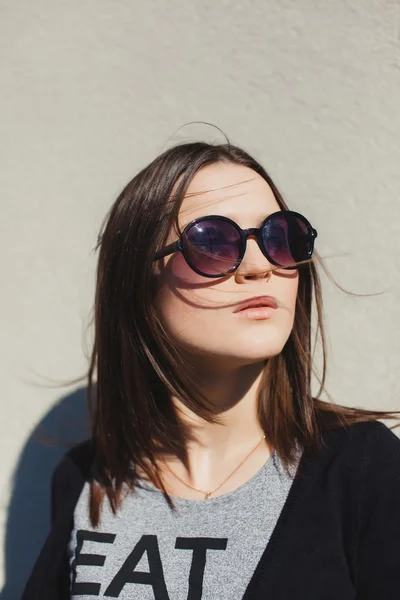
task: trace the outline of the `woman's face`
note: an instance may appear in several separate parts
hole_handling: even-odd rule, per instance
[[[197,359],[217,369],[235,367],[258,362],[278,354],[282,351],[293,327],[299,276],[297,270],[276,269],[262,253],[255,239],[247,239],[246,253],[237,271],[217,279],[206,278],[194,272],[187,264],[181,252],[177,252],[156,262],[156,278],[158,289],[156,305],[160,319],[167,332],[181,348]],[[254,171],[246,167],[230,163],[216,163],[201,169],[192,180],[182,204],[179,216],[179,223],[182,229],[195,218],[212,214],[226,216],[234,220],[242,228],[259,227],[266,217],[280,208],[268,183]],[[257,295],[269,295],[275,297],[279,305],[269,318],[256,320],[238,317],[235,313],[238,303]],[[177,240],[177,233],[171,229],[167,244]],[[273,268],[272,275],[268,272]]]

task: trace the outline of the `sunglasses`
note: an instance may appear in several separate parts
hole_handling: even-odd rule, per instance
[[[244,256],[248,237],[254,236],[262,252],[269,262],[278,267],[285,269],[298,269],[298,264],[311,258],[317,232],[303,215],[293,211],[283,210],[271,214],[265,219],[260,228],[242,229],[237,223],[225,216],[215,215],[199,217],[186,225],[179,239],[175,242],[158,251],[155,255],[154,261],[178,251],[182,253],[184,258],[191,269],[202,276],[213,278],[221,277],[233,272],[238,268]]]

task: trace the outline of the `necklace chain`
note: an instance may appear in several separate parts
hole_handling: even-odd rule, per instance
[[[210,496],[212,494],[225,484],[228,480],[242,465],[247,459],[256,449],[265,437],[265,433],[260,440],[254,448],[250,452],[240,463],[234,470],[218,487],[211,491],[207,492],[199,489],[189,484],[182,479],[175,473],[171,469],[167,463],[165,463],[170,472],[182,483],[187,486],[194,490],[206,494],[204,499],[208,499]]]

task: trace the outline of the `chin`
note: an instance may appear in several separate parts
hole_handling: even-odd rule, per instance
[[[277,355],[281,353],[287,341],[287,337],[283,338],[280,334],[275,336],[271,336],[259,338],[255,336],[250,339],[247,336],[246,340],[233,340],[226,348],[226,353],[231,354],[233,349],[236,355],[245,357],[262,359],[263,358],[269,358]]]
[[[246,336],[228,335],[222,335],[214,338],[213,344],[201,344],[195,345],[186,340],[179,340],[179,345],[191,355],[195,357],[213,361],[215,365],[242,365],[256,363],[273,357],[281,353],[287,341],[288,336],[283,336],[281,332],[271,332],[261,335],[250,335],[247,331]]]
[[[264,343],[259,345],[236,345],[232,344],[229,348],[208,349],[208,352],[205,348],[202,356],[207,356],[218,364],[219,360],[221,365],[223,364],[229,366],[243,366],[251,364],[255,364],[276,356],[282,352],[284,345],[283,341],[272,344],[266,344],[264,339]],[[234,354],[232,351],[234,348]]]
[[[266,351],[263,353],[244,353],[239,356],[233,356],[232,359],[238,362],[240,362],[244,365],[249,364],[254,364],[265,361],[276,356],[280,354],[282,350],[280,347],[279,350],[273,351],[274,350]]]

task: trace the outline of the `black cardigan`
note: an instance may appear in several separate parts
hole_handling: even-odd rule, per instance
[[[380,421],[360,423],[321,433],[326,446],[322,455],[312,455],[305,450],[287,498],[274,530],[242,600],[357,600],[397,600],[400,596],[400,438]],[[69,600],[69,569],[66,550],[73,522],[73,511],[85,481],[91,478],[92,444],[90,439],[69,451],[53,473],[51,490],[52,494],[51,530],[33,569],[21,600]]]

